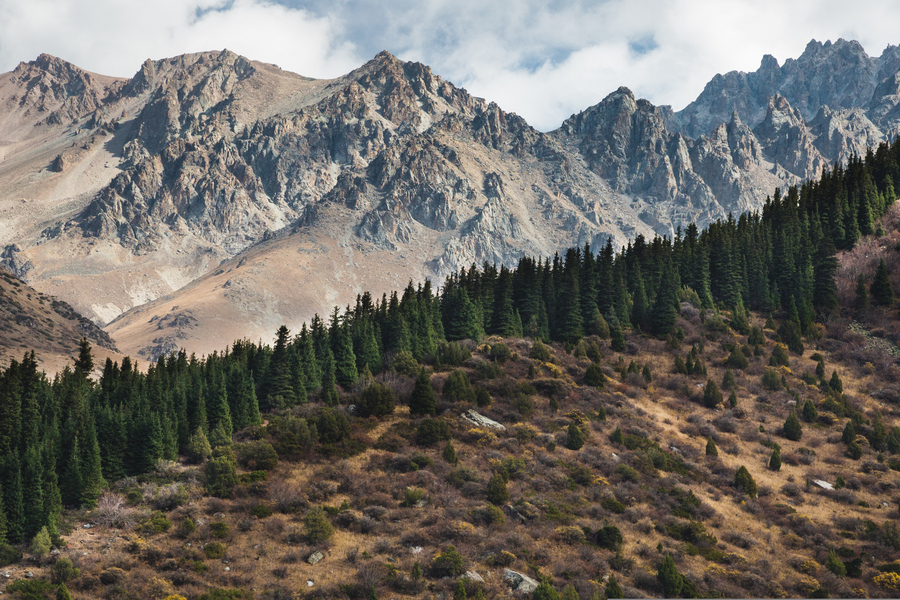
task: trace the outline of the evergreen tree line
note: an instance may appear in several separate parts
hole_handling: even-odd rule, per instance
[[[393,365],[412,365],[412,375],[421,363],[453,362],[456,351],[446,342],[494,335],[573,343],[587,334],[610,338],[613,349],[623,350],[625,328],[665,336],[673,333],[681,300],[708,308],[719,306],[731,309],[735,326],[746,325],[746,309],[785,314],[788,336],[808,331],[815,320],[839,309],[835,292],[836,250],[851,248],[861,235],[877,233],[874,224],[894,200],[894,183],[900,175],[900,141],[823,172],[820,179],[769,197],[761,212],[715,222],[702,232],[693,224],[673,237],[638,238],[616,253],[610,241],[597,253],[588,245],[542,260],[524,257],[514,269],[486,264],[450,276],[438,295],[427,282],[375,300],[367,291],[341,313],[336,307],[327,323],[317,315],[295,335],[282,325],[273,346],[237,340],[230,349],[199,359],[181,352],[162,357],[143,374],[126,357],[120,365],[108,359],[97,382],[90,377],[94,367],[89,344],[84,340],[77,360],[51,380],[38,370],[33,351],[0,373],[0,543],[29,540],[45,526],[56,537],[62,506],[92,506],[108,481],[149,472],[160,459],[173,460],[188,449],[191,438],[201,432],[215,446],[230,442],[233,432],[261,422],[260,413],[299,405],[315,399],[332,406],[339,401],[339,388],[352,393],[364,388],[374,375]]]

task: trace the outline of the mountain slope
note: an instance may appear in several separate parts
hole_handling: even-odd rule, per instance
[[[0,130],[0,240],[3,266],[42,290],[57,294],[99,324],[110,323],[126,351],[152,356],[154,349],[184,342],[201,353],[216,349],[214,340],[259,335],[253,323],[291,323],[354,301],[361,289],[385,293],[389,280],[430,277],[438,281],[462,267],[487,261],[510,264],[527,254],[545,256],[573,245],[624,244],[638,236],[669,235],[693,222],[701,226],[729,214],[758,209],[774,188],[795,184],[893,134],[900,95],[898,50],[892,46],[874,60],[855,42],[811,43],[802,56],[780,67],[769,56],[755,74],[730,73],[713,79],[695,103],[678,113],[637,98],[623,87],[546,135],[533,129],[523,119],[442,80],[423,64],[405,63],[384,52],[355,71],[334,80],[311,80],[223,50],[146,62],[131,80],[99,77],[45,55],[0,78],[0,98],[9,109]],[[204,289],[204,308],[190,332],[177,328],[160,336],[157,321]],[[220,268],[248,278],[264,302],[227,302],[214,273]],[[296,261],[286,257],[318,243],[323,252],[316,260]],[[210,329],[217,313],[229,314],[227,333]],[[380,264],[403,265],[386,278]],[[348,261],[348,247],[360,250]]]

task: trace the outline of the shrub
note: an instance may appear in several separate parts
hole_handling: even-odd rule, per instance
[[[465,373],[461,370],[457,369],[450,374],[446,380],[442,389],[442,392],[447,399],[452,402],[467,402],[471,403],[475,401],[475,394]]]
[[[736,472],[734,484],[736,488],[751,497],[756,497],[757,493],[757,487],[754,479],[745,466],[742,465]]]
[[[0,567],[4,567],[18,562],[22,560],[22,553],[13,546],[7,543],[0,543]]]
[[[184,539],[188,537],[196,530],[196,526],[194,522],[189,517],[185,517],[179,524],[176,530],[176,535]]]
[[[38,556],[43,556],[51,551],[52,547],[50,536],[46,526],[43,526],[40,530],[33,538],[29,547],[29,553]]]
[[[475,517],[480,521],[488,525],[502,525],[506,523],[506,517],[502,510],[496,506],[488,504],[483,507],[475,511]]]
[[[684,586],[684,579],[678,570],[670,554],[667,554],[658,568],[657,578],[663,588],[665,598],[677,598],[681,593]]]
[[[189,462],[195,463],[199,463],[209,458],[212,451],[210,444],[203,430],[199,428],[189,437],[185,450],[185,454]]]
[[[730,354],[726,361],[727,366],[742,370],[747,368],[749,364],[748,360],[745,356],[740,346],[735,344],[734,348]]]
[[[487,500],[491,503],[498,506],[507,502],[510,497],[506,482],[500,473],[495,473],[488,482],[486,492]]]
[[[532,598],[534,600],[560,600],[559,594],[557,592],[552,586],[549,581],[545,579],[546,580],[541,581],[533,593]]]
[[[278,455],[271,443],[263,440],[255,440],[242,444],[237,444],[235,448],[238,462],[244,467],[253,470],[271,470],[278,464]]]
[[[762,384],[764,388],[772,391],[776,391],[780,389],[782,384],[777,370],[773,368],[766,368],[762,378]]]
[[[621,514],[625,512],[626,506],[614,497],[606,497],[601,500],[601,507],[612,512],[617,514]]]
[[[334,534],[334,530],[324,511],[321,507],[314,507],[307,512],[304,518],[305,534],[307,539],[310,544],[316,544],[327,540]]]
[[[476,391],[476,396],[475,401],[477,406],[481,407],[485,407],[491,405],[492,399],[488,390],[482,387],[478,387]]]
[[[443,365],[458,366],[471,357],[471,353],[465,345],[459,342],[451,342],[449,343],[443,343],[439,344],[436,356],[437,362]]]
[[[408,377],[415,377],[418,373],[420,369],[419,363],[418,363],[410,352],[404,350],[396,353],[391,363],[391,368],[397,372]]]
[[[769,365],[773,367],[784,366],[790,366],[790,361],[785,346],[781,344],[775,344],[774,348],[770,357]]]
[[[440,441],[451,439],[451,434],[449,425],[446,421],[439,419],[425,418],[418,426],[416,432],[416,443],[421,446],[431,446]]]
[[[382,383],[374,382],[361,392],[357,400],[357,410],[360,415],[364,417],[372,416],[381,417],[393,413],[396,404],[393,391]]]
[[[795,411],[793,409],[784,424],[783,428],[785,437],[792,441],[799,441],[802,436],[802,427]]]
[[[497,343],[492,346],[490,353],[490,358],[498,363],[502,364],[511,358],[512,354],[508,346],[504,343]]]
[[[153,534],[157,534],[165,532],[171,527],[171,523],[168,519],[165,514],[159,511],[154,511],[148,518],[141,523],[140,530],[146,533]]]
[[[586,432],[574,422],[573,422],[569,424],[567,431],[567,439],[566,444],[569,449],[574,450],[580,450],[585,444],[587,437]]]
[[[831,549],[825,563],[825,567],[836,576],[843,577],[848,573],[843,561],[836,555],[835,550]]]
[[[225,556],[226,546],[219,542],[214,542],[204,546],[203,551],[205,556],[209,559],[220,559]]]
[[[228,537],[230,533],[230,529],[227,523],[223,522],[215,522],[210,524],[210,531],[214,538],[219,539],[224,539]]]
[[[592,363],[587,368],[584,375],[584,384],[587,385],[598,388],[603,388],[607,377],[604,374],[600,365],[596,363]]]
[[[722,402],[723,398],[722,394],[715,382],[709,378],[704,390],[703,401],[704,405],[708,408],[713,408]]]
[[[51,568],[50,575],[52,583],[61,584],[76,578],[80,575],[80,569],[75,567],[71,559],[67,558],[58,558]]]
[[[551,362],[552,358],[552,354],[550,348],[539,339],[535,340],[529,353],[529,358],[535,359],[545,363],[547,362]]]
[[[465,572],[465,564],[463,558],[454,545],[448,545],[432,562],[430,569],[434,577],[457,577]]]
[[[607,525],[597,530],[593,537],[595,543],[601,548],[614,551],[618,551],[624,543],[624,539],[618,527],[611,525]]]
[[[451,440],[448,440],[446,445],[442,453],[442,457],[444,461],[450,464],[454,465],[458,464],[458,458],[454,448]]]
[[[411,486],[404,489],[404,498],[400,505],[404,507],[414,507],[424,500],[426,496],[425,490]]]
[[[218,497],[226,497],[230,496],[233,489],[238,484],[235,461],[230,459],[226,456],[219,456],[208,460],[205,470],[207,491],[212,495]]]

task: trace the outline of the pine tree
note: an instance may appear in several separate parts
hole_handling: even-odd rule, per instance
[[[722,402],[723,398],[722,394],[715,382],[711,379],[709,379],[704,390],[703,400],[704,404],[707,408],[713,408]]]
[[[667,553],[658,569],[657,578],[663,588],[665,598],[678,598],[680,595],[684,586],[684,579],[677,568],[671,555]]]
[[[773,448],[773,451],[770,457],[768,465],[771,470],[776,471],[780,471],[781,464],[780,446],[776,443]]]
[[[624,598],[623,590],[617,581],[614,573],[611,573],[605,587],[604,592],[605,597],[609,600],[616,599],[620,599]]]
[[[751,475],[745,466],[740,466],[735,475],[735,487],[746,494],[751,497],[756,497],[757,493],[757,487],[755,482]]]
[[[889,278],[889,274],[884,259],[881,259],[877,268],[876,273],[870,288],[870,295],[875,304],[882,306],[891,306],[894,302],[894,293]]]
[[[705,451],[706,456],[710,456],[717,457],[718,455],[718,451],[716,445],[711,437],[707,439]]]
[[[488,502],[498,506],[506,503],[510,497],[506,482],[502,476],[498,473],[494,473],[488,483],[486,492]]]
[[[444,461],[454,466],[458,464],[458,458],[454,448],[451,440],[448,440],[446,445],[442,453],[442,457]]]
[[[796,411],[792,410],[784,424],[783,428],[785,437],[792,441],[799,441],[802,436],[802,427],[799,419],[797,416]]]
[[[569,449],[574,450],[580,450],[585,444],[587,437],[586,433],[574,422],[569,424],[567,431],[567,440],[566,444]]]
[[[409,401],[410,414],[415,415],[434,415],[436,412],[436,400],[434,392],[430,382],[430,374],[425,369],[421,369],[417,378],[413,391]]]
[[[803,418],[806,422],[812,423],[816,421],[818,417],[818,412],[814,402],[808,398],[804,404],[802,412]]]
[[[359,375],[356,366],[356,357],[353,351],[352,339],[345,323],[339,329],[336,345],[334,349],[336,382],[345,388],[349,388],[357,379]]]
[[[869,310],[870,306],[868,291],[868,289],[866,285],[865,276],[860,272],[855,290],[855,297],[853,305],[854,310],[858,313],[863,313]]]

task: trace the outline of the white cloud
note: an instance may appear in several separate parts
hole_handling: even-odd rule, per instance
[[[318,16],[263,0],[157,0],[149,1],[121,0],[0,0],[0,71],[10,70],[21,60],[31,60],[41,53],[50,53],[89,70],[109,75],[132,76],[146,58],[164,58],[190,52],[228,49],[253,59],[277,63],[281,66],[308,76],[325,77],[337,76],[359,65],[361,59],[355,55],[353,45],[340,37],[340,24],[334,17]]]
[[[858,39],[871,55],[879,55],[887,44],[900,42],[895,26],[900,20],[900,4],[890,0],[871,0],[848,7],[837,0],[609,0],[511,0],[503,3],[478,0],[293,0],[171,0],[0,0],[0,70],[12,69],[17,62],[47,51],[96,72],[126,76],[133,74],[146,57],[159,58],[190,52],[225,48],[308,76],[331,77],[351,70],[384,48],[404,59],[425,62],[441,76],[526,118],[539,129],[553,129],[571,114],[596,103],[622,84],[657,104],[671,104],[677,111],[695,98],[713,75],[733,70],[755,71],[764,53],[774,55],[780,62],[800,55],[809,40]]]

